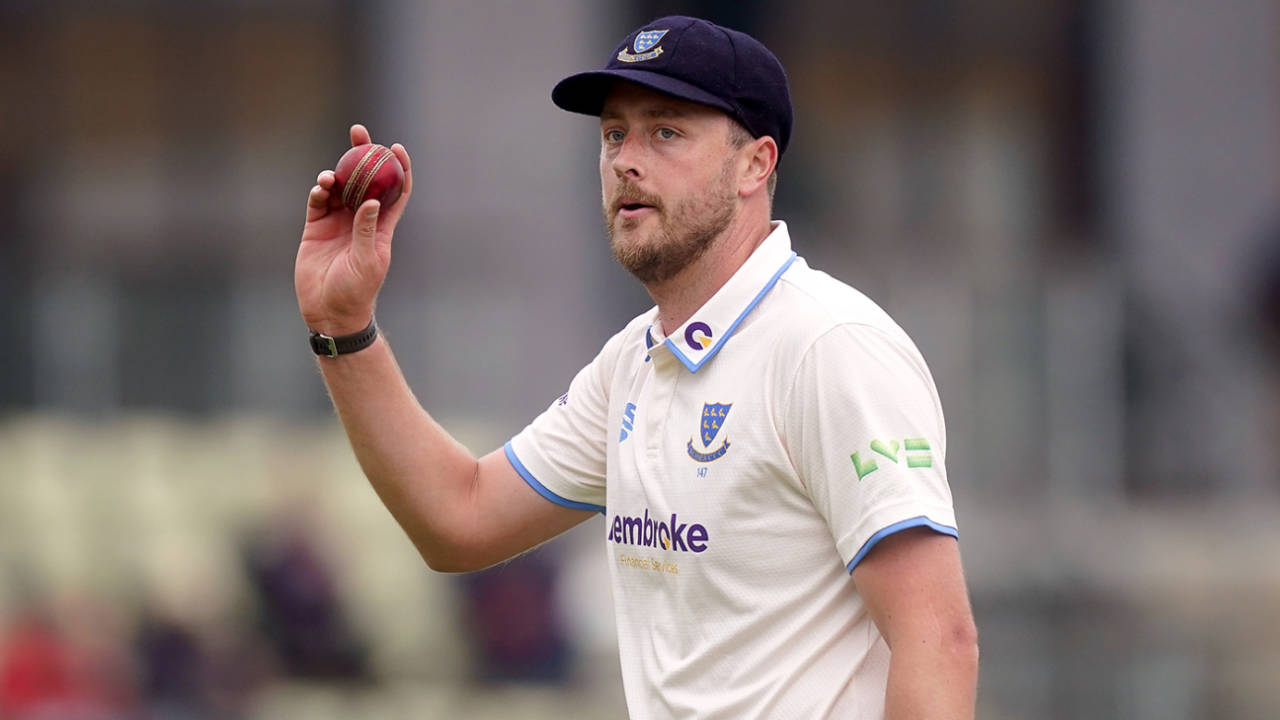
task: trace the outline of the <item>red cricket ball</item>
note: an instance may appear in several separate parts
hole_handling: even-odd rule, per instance
[[[352,147],[340,158],[334,169],[335,178],[334,193],[344,205],[354,211],[366,200],[377,199],[384,207],[392,205],[401,195],[405,178],[403,167],[390,149],[378,144],[363,144]]]

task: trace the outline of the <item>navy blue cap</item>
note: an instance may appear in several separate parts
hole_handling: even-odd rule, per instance
[[[568,111],[599,116],[611,87],[620,80],[721,110],[742,123],[754,137],[771,136],[777,142],[780,154],[787,148],[794,116],[785,72],[780,62],[763,44],[746,34],[695,18],[680,16],[661,17],[632,32],[618,47],[604,69],[574,74],[559,82],[552,91],[553,103]]]

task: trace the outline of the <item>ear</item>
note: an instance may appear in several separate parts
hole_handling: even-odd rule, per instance
[[[741,197],[747,197],[759,191],[767,192],[766,188],[768,179],[777,165],[779,155],[777,143],[772,137],[762,136],[751,141],[742,148],[742,162],[745,167],[739,185],[738,192]]]

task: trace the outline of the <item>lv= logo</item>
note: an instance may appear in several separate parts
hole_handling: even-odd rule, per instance
[[[900,442],[896,440],[886,443],[877,439],[870,443],[870,452],[865,457],[857,450],[850,457],[860,481],[879,468],[877,454],[896,464],[900,463],[900,456],[908,468],[925,468],[932,467],[931,447],[925,438],[908,438]]]

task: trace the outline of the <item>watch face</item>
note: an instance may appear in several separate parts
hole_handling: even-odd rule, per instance
[[[338,353],[337,345],[333,337],[314,332],[310,336],[310,344],[313,351],[317,355],[331,357],[336,357]]]

